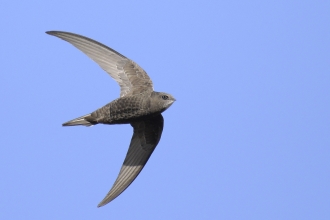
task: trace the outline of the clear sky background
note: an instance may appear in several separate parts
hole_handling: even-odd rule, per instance
[[[1,5],[0,21],[1,33],[1,51],[0,95],[1,99],[0,179],[0,219],[236,219],[300,219],[330,220],[330,2],[314,0],[240,1],[112,1],[26,1],[4,0]],[[119,86],[96,64],[85,55],[68,43],[43,33],[50,30],[69,31],[87,36],[105,44],[135,61],[147,71],[154,83],[155,90],[171,93],[177,100],[164,114],[165,126],[161,141],[143,171],[128,189],[111,203],[101,208],[96,207],[111,187],[123,162],[132,134],[131,125],[80,127],[61,127],[62,123],[90,112],[106,104],[119,96]]]

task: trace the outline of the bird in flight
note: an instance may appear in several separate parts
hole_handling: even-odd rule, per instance
[[[142,170],[160,140],[164,124],[164,121],[161,113],[170,107],[176,100],[172,95],[162,92],[155,92],[153,88],[153,83],[147,74],[138,64],[112,49],[92,39],[73,33],[58,31],[48,31],[46,33],[60,38],[70,43],[84,53],[93,60],[115,80],[120,85],[120,97],[93,112],[69,121],[63,124],[63,126],[78,126],[76,125],[90,126],[98,124],[130,124],[133,128],[133,134],[127,154],[119,173],[112,187],[106,196],[97,206],[100,207],[105,205],[113,200],[121,194],[134,180]]]

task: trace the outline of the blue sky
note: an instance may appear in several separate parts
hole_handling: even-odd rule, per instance
[[[0,219],[236,219],[330,219],[330,119],[330,27],[330,3],[326,1],[125,1],[49,1],[3,1],[0,17],[1,36],[0,113],[2,122],[0,143],[1,205]],[[155,90],[171,93],[177,100],[164,114],[165,124],[162,139],[141,174],[125,192],[111,203],[101,208],[96,208],[114,182],[125,156],[133,130],[130,125],[81,127],[61,127],[62,123],[90,112],[119,97],[119,86],[97,64],[68,43],[43,33],[50,30],[59,30],[77,33],[100,41],[135,61],[147,71],[154,83]]]

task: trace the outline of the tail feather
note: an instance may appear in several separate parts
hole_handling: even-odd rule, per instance
[[[82,116],[78,118],[74,119],[62,124],[62,126],[78,126],[76,125],[91,126],[95,124],[93,123],[92,123],[85,118],[92,116],[90,115],[92,114],[89,114]]]

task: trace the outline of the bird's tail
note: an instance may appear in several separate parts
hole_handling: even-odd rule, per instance
[[[62,124],[62,126],[78,126],[76,125],[91,126],[95,124],[95,123],[92,122],[87,119],[91,117],[91,114],[87,114],[87,115],[82,116],[78,118],[74,119]]]

